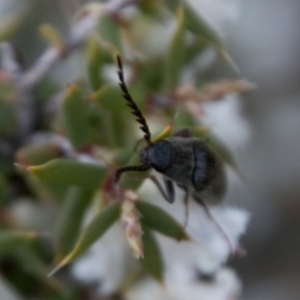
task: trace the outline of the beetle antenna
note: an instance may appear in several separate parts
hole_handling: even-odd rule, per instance
[[[117,56],[118,69],[119,85],[122,91],[122,95],[127,102],[127,104],[132,110],[132,114],[136,116],[136,121],[141,125],[140,128],[144,133],[144,138],[149,146],[153,145],[153,143],[151,140],[151,134],[147,123],[143,115],[139,109],[131,96],[129,92],[126,84],[124,80],[124,76],[122,60],[119,54]]]

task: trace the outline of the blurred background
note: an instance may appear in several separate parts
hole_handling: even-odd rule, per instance
[[[300,164],[298,157],[300,150],[300,91],[299,82],[300,64],[299,57],[300,37],[297,29],[300,26],[296,11],[300,9],[300,2],[292,0],[284,1],[266,1],[242,1],[241,17],[231,37],[230,44],[230,51],[235,59],[243,75],[257,83],[258,89],[243,101],[244,114],[251,123],[253,130],[253,134],[250,142],[245,149],[239,153],[239,163],[247,178],[249,193],[239,195],[240,199],[246,199],[247,205],[252,214],[252,218],[248,233],[245,238],[245,242],[248,253],[247,257],[236,264],[244,283],[244,295],[246,299],[298,299],[300,295],[299,283],[300,269],[300,242],[299,235],[300,225],[299,186]]]
[[[242,143],[228,134],[227,143],[234,153],[246,184],[240,182],[233,184],[227,198],[228,202],[244,207],[252,214],[248,230],[241,241],[248,253],[243,259],[236,259],[231,263],[242,281],[243,288],[242,299],[249,300],[275,300],[284,299],[295,300],[300,298],[300,179],[300,87],[299,83],[300,73],[300,21],[299,17],[300,5],[299,0],[273,1],[245,0],[241,1],[235,0],[199,0],[199,5],[209,5],[222,8],[222,13],[231,15],[232,21],[224,34],[226,47],[240,70],[241,76],[256,84],[258,89],[240,100],[241,115],[247,123],[252,134]],[[7,1],[1,0],[0,5],[0,20],[4,20],[12,12],[27,10],[25,17],[21,16],[22,25],[12,37],[12,43],[20,51],[24,67],[29,66],[43,50],[45,45],[37,33],[37,27],[42,23],[51,23],[63,33],[67,31],[72,16],[81,5],[89,1],[77,0],[55,1],[47,0],[33,1],[11,0]],[[81,67],[80,54],[75,54],[62,66],[58,66],[53,72],[53,77],[60,86],[73,80],[79,72]],[[206,72],[207,76],[214,78],[223,77],[233,72],[224,63],[216,60]],[[48,213],[49,220],[45,219],[39,224],[40,228],[47,228],[52,221],[51,209]],[[224,117],[221,122],[231,122]],[[233,132],[238,132],[240,128],[233,128]],[[216,24],[216,27],[224,25]]]

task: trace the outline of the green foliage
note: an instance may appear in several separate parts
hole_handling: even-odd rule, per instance
[[[13,230],[6,230],[0,232],[0,255],[3,255],[11,253],[12,249],[19,247],[21,248],[24,247],[29,246],[32,241],[36,238],[36,234],[34,233],[17,231]]]
[[[93,90],[97,90],[103,84],[100,72],[102,67],[102,65],[104,62],[103,51],[100,47],[100,45],[97,36],[93,36],[89,39],[87,47],[87,68],[89,81]]]
[[[11,136],[13,135],[15,130],[14,109],[14,100],[16,96],[15,90],[12,84],[9,80],[9,78],[3,77],[2,82],[0,78],[0,96],[1,94],[0,101],[0,134],[3,136]]]
[[[140,262],[147,272],[157,280],[160,282],[164,281],[163,280],[163,271],[164,269],[163,262],[160,251],[159,246],[153,234],[148,230],[146,226],[144,226],[143,229],[144,233],[142,239],[144,247],[144,256],[140,261]]]
[[[83,147],[89,145],[91,136],[90,131],[88,119],[87,107],[87,103],[85,103],[82,93],[79,87],[72,85],[67,87],[63,100],[62,108],[64,120],[65,127],[69,138],[72,144],[76,148]]]
[[[124,112],[125,104],[119,89],[115,86],[105,84],[101,86],[98,90],[93,93],[90,97],[97,105],[97,107],[101,112],[101,122],[102,127],[107,129],[101,133],[101,139],[104,144],[110,147],[119,147],[125,145],[126,137],[126,133],[122,129],[128,125],[125,113]]]
[[[85,214],[87,208],[92,201],[93,191],[88,189],[84,189],[76,187],[70,187],[68,191],[61,210],[57,225],[56,235],[57,237],[57,258],[63,257],[71,251],[74,246],[77,239],[83,222],[83,218]]]
[[[160,208],[145,202],[138,202],[137,207],[141,215],[142,223],[146,225],[149,228],[178,241],[185,240],[189,240],[189,238],[183,227],[172,217],[168,214],[162,210]]]
[[[68,264],[83,253],[107,231],[111,226],[118,218],[120,214],[120,207],[118,203],[114,203],[104,209],[97,214],[84,231],[71,252],[65,257],[63,259],[59,264],[49,275],[52,275],[57,271],[64,266]]]
[[[191,113],[186,104],[186,99],[179,99],[176,93],[181,85],[183,70],[208,47],[213,46],[226,60],[231,61],[217,33],[184,1],[174,0],[155,1],[143,0],[137,8],[138,18],[122,18],[122,11],[110,13],[102,9],[97,20],[91,12],[82,10],[66,37],[50,25],[44,25],[41,29],[42,36],[48,41],[48,48],[32,66],[25,70],[13,56],[2,55],[6,61],[2,65],[9,66],[0,71],[0,272],[25,299],[81,299],[82,289],[72,286],[70,273],[67,269],[59,282],[46,276],[50,265],[57,264],[51,274],[77,259],[105,234],[114,223],[121,219],[120,206],[129,189],[136,194],[150,171],[125,173],[117,186],[114,182],[115,170],[120,167],[140,164],[139,151],[134,149],[136,143],[142,136],[134,117],[126,105],[120,89],[111,78],[111,69],[116,76],[117,68],[115,58],[117,51],[124,58],[125,81],[134,100],[157,135],[152,138],[153,142],[171,136],[175,131],[187,127],[192,128],[193,135],[207,140],[224,162],[236,168],[234,160],[227,148],[209,132],[199,130],[199,118]],[[163,282],[164,263],[154,231],[178,241],[191,241],[184,227],[165,211],[149,203],[135,200],[135,207],[139,213],[135,226],[142,229],[143,235],[135,238],[142,240],[144,256],[140,261],[143,270],[158,281]],[[38,226],[15,216],[12,207],[20,205],[25,196],[29,202],[54,209],[55,215],[50,225]],[[84,66],[79,77],[65,87],[49,72],[51,67],[60,64],[64,65],[64,60],[76,50],[81,49]],[[167,42],[160,39],[160,32],[155,31],[151,25],[165,26],[166,14],[176,25]],[[0,23],[0,39],[10,36],[20,21],[19,14],[7,29]],[[165,43],[164,49],[152,54],[140,52],[149,37],[149,48]],[[29,49],[22,49],[22,55],[29,56],[40,50],[31,44]],[[93,217],[87,226],[82,229],[88,210]],[[89,26],[95,20],[95,31],[85,31],[84,26]],[[41,214],[39,221],[42,225],[48,214]],[[6,264],[12,266],[12,273],[6,272]],[[136,149],[146,146],[143,140]],[[157,45],[153,45],[153,37],[157,38]],[[143,36],[135,33],[140,28]],[[33,59],[25,57],[27,62]]]
[[[173,37],[167,54],[165,70],[165,84],[166,92],[175,89],[178,85],[180,81],[180,75],[182,70],[184,59],[185,47],[184,43],[185,35],[184,37],[185,29],[185,24],[186,20],[184,8],[179,6],[177,14],[177,27]]]
[[[36,166],[31,166],[26,169],[37,178],[43,181],[51,183],[57,183],[65,185],[73,185],[88,188],[94,189],[98,188],[105,175],[106,171],[103,166],[98,165],[90,163],[84,163],[72,160],[59,159],[55,159],[48,162],[42,165]]]

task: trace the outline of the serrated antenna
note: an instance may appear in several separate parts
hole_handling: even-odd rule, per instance
[[[144,133],[144,138],[149,146],[153,145],[153,143],[151,140],[151,134],[149,128],[145,119],[143,115],[132,98],[129,92],[126,84],[124,80],[124,76],[122,60],[120,56],[118,54],[117,57],[118,69],[119,85],[122,91],[122,95],[127,102],[127,105],[131,108],[132,112],[132,114],[136,116],[136,121],[141,125],[140,128]]]

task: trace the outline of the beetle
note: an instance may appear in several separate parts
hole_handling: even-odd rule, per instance
[[[214,203],[218,203],[225,193],[226,179],[223,163],[214,151],[209,147],[205,141],[191,136],[191,132],[187,129],[183,129],[172,136],[159,141],[155,143],[152,142],[151,135],[148,125],[143,115],[132,98],[124,80],[123,65],[120,55],[117,56],[119,84],[128,106],[132,109],[132,113],[137,117],[136,119],[144,133],[144,138],[148,145],[140,151],[140,159],[141,165],[135,166],[128,166],[120,168],[116,171],[115,182],[118,182],[122,174],[129,171],[136,171],[140,172],[148,170],[152,168],[164,175],[164,180],[166,188],[166,193],[163,193],[166,200],[172,204],[174,201],[174,189],[173,182],[183,189],[190,193],[198,202],[202,202],[202,199],[206,199],[206,202]]]
[[[185,203],[190,195],[201,205],[202,205],[208,216],[215,224],[222,233],[232,250],[233,248],[227,235],[220,226],[214,219],[209,210],[207,204],[216,204],[220,202],[226,190],[226,179],[223,162],[204,140],[192,136],[190,129],[184,129],[176,133],[172,136],[158,141],[154,143],[151,139],[151,133],[147,123],[143,115],[131,96],[126,85],[124,78],[123,66],[121,57],[117,54],[119,85],[122,91],[122,94],[128,105],[132,110],[132,114],[136,116],[136,121],[141,125],[140,128],[143,132],[147,146],[140,151],[140,160],[141,164],[136,166],[127,166],[117,169],[115,175],[115,183],[118,183],[122,174],[131,171],[142,172],[152,168],[163,175],[165,190],[156,178],[152,175],[148,176],[155,183],[165,199],[170,203],[174,203],[175,197],[174,181],[186,193],[185,198]]]

